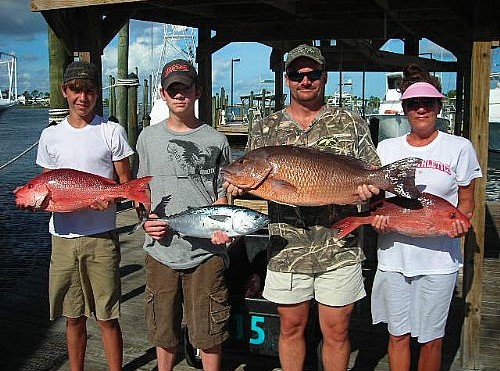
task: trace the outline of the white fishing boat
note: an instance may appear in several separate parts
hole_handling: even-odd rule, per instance
[[[169,117],[169,111],[167,106],[160,96],[161,81],[161,77],[163,66],[169,61],[173,59],[179,58],[187,60],[195,65],[196,35],[196,29],[189,27],[166,24],[162,26],[164,31],[163,40],[162,51],[158,60],[157,69],[152,74],[152,92],[151,97],[152,107],[150,113],[150,124],[153,125],[161,122],[165,120]],[[198,115],[198,100],[195,107],[196,115]]]
[[[0,52],[0,112],[1,112],[14,105],[18,103],[17,96],[17,71],[16,56],[8,53]]]
[[[386,74],[386,93],[383,100],[380,104],[378,112],[368,116],[372,132],[378,132],[378,141],[389,138],[397,137],[409,133],[410,129],[410,124],[403,111],[402,105],[400,100],[401,94],[398,88],[398,82],[403,76],[403,72],[391,72]],[[437,119],[436,125],[439,130],[446,132],[452,132],[453,129],[451,121],[440,113]]]
[[[489,107],[489,148],[491,151],[500,152],[500,72],[495,72],[490,74],[490,84]]]

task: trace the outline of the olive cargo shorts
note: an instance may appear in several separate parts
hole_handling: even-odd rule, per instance
[[[51,320],[61,316],[76,318],[83,316],[90,317],[93,313],[98,320],[108,320],[118,318],[120,314],[121,285],[119,267],[121,256],[118,238],[115,232],[109,232],[96,235],[73,238],[63,238],[52,235],[52,251],[49,272],[49,293],[50,315]]]
[[[174,270],[147,255],[146,260],[147,275],[146,284],[146,306],[145,317],[149,332],[148,339],[155,347],[170,348],[177,346],[180,342],[181,336],[181,326],[184,306],[184,317],[188,330],[190,343],[195,347],[201,349],[207,349],[219,345],[229,337],[228,326],[230,311],[228,300],[228,291],[225,281],[224,273],[225,267],[223,259],[218,256],[213,256],[194,268],[183,270]]]

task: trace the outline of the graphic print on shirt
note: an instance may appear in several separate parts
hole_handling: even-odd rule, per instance
[[[219,147],[212,146],[201,148],[193,142],[173,139],[166,145],[166,151],[172,164],[174,164],[177,177],[181,177],[189,178],[203,182],[214,182],[214,174],[217,174],[220,166],[222,152]]]
[[[440,161],[429,159],[426,160],[424,160],[416,167],[421,168],[425,168],[434,169],[445,173],[449,175],[453,174],[451,168],[450,164],[447,164]]]

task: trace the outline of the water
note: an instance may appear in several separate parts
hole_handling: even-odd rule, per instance
[[[16,187],[23,184],[39,173],[41,169],[35,164],[36,152],[36,147],[12,164],[0,170],[0,294],[9,291],[16,283],[20,279],[29,275],[30,271],[43,265],[48,265],[50,254],[50,239],[47,229],[49,213],[41,212],[35,213],[16,209],[12,192]],[[34,109],[12,108],[3,113],[0,117],[0,166],[16,156],[37,141],[41,132],[46,126],[48,122],[48,109]],[[500,201],[500,153],[490,152],[489,161],[487,189],[487,201]],[[240,155],[243,149],[239,146],[234,148],[235,156]]]
[[[17,281],[28,275],[30,271],[43,264],[48,265],[50,254],[50,240],[47,228],[49,213],[33,213],[16,209],[12,191],[17,187],[22,185],[42,170],[35,164],[36,147],[18,160],[0,171],[0,294],[8,291],[16,285]],[[12,108],[5,111],[0,118],[0,165],[2,165],[29,147],[38,140],[40,134],[48,122],[48,109],[30,109]]]

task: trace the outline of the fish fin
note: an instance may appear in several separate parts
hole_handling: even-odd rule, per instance
[[[139,205],[136,209],[139,221],[138,222],[128,234],[130,235],[134,233],[144,225],[144,224],[148,219],[148,213],[144,205],[145,204],[139,203]]]
[[[422,159],[413,157],[408,157],[386,165],[379,169],[378,171],[382,171],[385,173],[388,183],[384,189],[400,196],[407,198],[415,199],[419,197],[421,193],[415,184],[415,172],[416,168],[422,161]]]
[[[213,219],[220,222],[223,222],[231,218],[230,216],[226,215],[210,215],[209,218]]]
[[[291,183],[285,180],[275,179],[269,179],[269,180],[271,184],[271,189],[278,190],[281,192],[296,192],[297,188]]]
[[[339,230],[337,236],[335,236],[339,239],[341,239],[345,237],[350,233],[357,228],[363,224],[358,221],[357,221],[355,217],[347,217],[345,218],[340,220],[333,225],[332,228],[337,229]]]
[[[148,190],[149,188],[148,184],[152,178],[152,176],[146,176],[141,178],[132,180],[121,185],[124,187],[125,197],[143,204],[149,204],[151,203]]]

